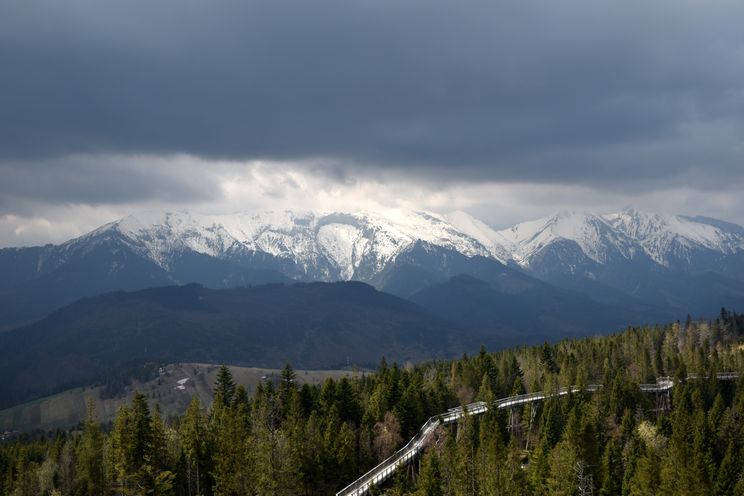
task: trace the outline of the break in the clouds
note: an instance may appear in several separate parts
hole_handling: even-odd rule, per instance
[[[392,207],[440,212],[464,210],[500,229],[524,220],[551,215],[557,210],[578,209],[604,213],[618,210],[631,204],[642,209],[711,216],[731,220],[741,219],[742,201],[736,188],[723,187],[713,190],[674,186],[630,192],[623,188],[604,189],[579,185],[523,182],[492,182],[415,180],[409,176],[387,173],[376,178],[359,175],[326,176],[323,165],[268,162],[239,163],[207,161],[185,156],[164,158],[137,156],[128,158],[116,157],[99,162],[102,158],[77,157],[71,163],[57,163],[60,169],[57,176],[49,169],[40,184],[34,184],[32,175],[17,176],[14,183],[0,182],[0,194],[4,200],[0,205],[0,246],[20,246],[63,241],[83,234],[105,223],[138,211],[189,209],[199,213],[218,214],[259,209],[315,209],[344,211],[373,210]],[[75,170],[75,187],[53,187],[54,180],[67,181]],[[110,176],[105,178],[98,172],[97,165]],[[130,195],[114,193],[131,190]],[[107,193],[93,193],[97,188]]]
[[[0,230],[5,245],[32,238],[12,238],[22,218],[41,226],[63,210],[84,226],[90,209],[111,214],[154,206],[196,206],[207,209],[305,204],[309,206],[380,202],[461,205],[497,223],[564,206],[564,194],[579,208],[629,203],[744,220],[744,204],[737,198],[744,182],[744,3],[719,0],[590,1],[284,0],[202,2],[198,0],[7,0],[0,3]],[[238,203],[235,191],[247,193]]]

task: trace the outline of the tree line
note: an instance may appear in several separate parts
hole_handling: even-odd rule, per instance
[[[119,411],[112,425],[101,426],[91,403],[86,420],[79,428],[0,443],[0,495],[160,495],[167,496],[288,495],[331,495],[391,454],[415,434],[426,419],[455,406],[539,390],[552,391],[562,386],[601,383],[605,386],[596,393],[581,392],[510,410],[491,410],[482,416],[467,416],[455,425],[439,427],[422,457],[372,493],[405,496],[557,494],[644,495],[744,495],[744,380],[718,381],[715,374],[722,371],[744,371],[744,316],[722,310],[718,319],[633,328],[615,335],[563,341],[556,344],[479,353],[455,360],[401,365],[382,360],[376,372],[328,380],[320,385],[301,384],[288,364],[276,382],[261,382],[252,396],[234,381],[227,366],[220,368],[211,405],[202,405],[195,397],[183,415],[167,419],[141,393]],[[637,384],[653,382],[661,375],[677,379],[670,402],[639,390]]]

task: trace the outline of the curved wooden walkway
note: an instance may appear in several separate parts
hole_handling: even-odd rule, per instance
[[[438,426],[454,423],[465,415],[479,415],[489,411],[489,405],[484,402],[475,402],[462,407],[452,408],[439,415],[430,417],[417,433],[408,443],[385,460],[337,493],[336,496],[362,496],[367,494],[373,486],[378,485],[389,479],[396,471],[400,467],[410,462],[423,451]],[[582,391],[593,392],[600,390],[603,386],[598,383],[581,388],[577,386],[561,388],[554,392],[537,392],[503,398],[493,402],[491,408],[511,408],[543,400],[547,398],[561,396]],[[675,383],[671,377],[659,377],[655,384],[639,384],[639,389],[644,392],[655,393],[670,392]],[[740,375],[735,372],[717,373],[716,379],[721,380],[736,380]],[[687,379],[699,379],[699,375],[689,375]]]

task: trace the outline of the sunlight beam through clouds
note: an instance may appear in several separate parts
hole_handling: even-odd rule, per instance
[[[673,185],[667,188],[633,190],[629,188],[601,189],[582,185],[484,181],[449,181],[423,180],[415,176],[397,173],[337,175],[316,164],[264,161],[236,162],[207,160],[180,155],[172,157],[78,157],[74,162],[78,168],[74,187],[66,194],[59,189],[52,197],[47,196],[54,183],[54,173],[41,184],[34,183],[32,174],[4,186],[0,231],[2,247],[62,242],[132,213],[149,210],[187,210],[204,214],[220,214],[261,209],[276,210],[286,209],[352,211],[398,208],[445,213],[458,210],[466,211],[496,228],[505,228],[519,222],[553,214],[558,210],[586,210],[605,213],[631,205],[647,210],[696,215],[706,215],[736,222],[741,219],[742,196],[727,188],[701,190],[691,187]],[[131,188],[141,188],[130,198],[116,195]],[[98,191],[80,197],[79,191],[97,187]],[[95,166],[102,163],[111,165],[96,174]],[[109,174],[106,181],[99,181],[100,174]],[[73,166],[66,162],[63,175]],[[112,185],[113,192],[105,191],[106,185]],[[149,180],[158,183],[150,188]]]
[[[395,207],[439,211],[464,210],[499,228],[568,208],[606,212],[630,205],[650,210],[710,216],[744,224],[744,29],[744,3],[721,0],[592,1],[378,0],[374,1],[234,0],[208,4],[200,0],[127,1],[87,0],[0,1],[0,184],[0,246],[62,241],[104,223],[140,210],[184,209],[207,213],[286,208],[356,210]]]

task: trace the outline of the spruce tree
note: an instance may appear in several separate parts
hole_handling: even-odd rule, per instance
[[[296,392],[298,388],[297,383],[296,374],[289,363],[286,363],[280,374],[279,386],[278,393],[278,397],[280,404],[282,415],[285,418],[288,412],[290,399],[292,396],[293,392]]]
[[[220,402],[225,406],[230,406],[233,402],[236,391],[236,386],[230,369],[225,365],[221,365],[219,369],[214,388],[215,400]]]
[[[252,452],[249,448],[250,444],[250,434],[246,420],[247,412],[243,404],[230,408],[226,407],[220,403],[216,402],[210,418],[211,426],[210,432],[213,442],[214,458],[212,472],[214,483],[214,496],[239,496],[252,493],[254,484]],[[193,450],[192,446],[188,447]]]
[[[714,492],[715,496],[722,496],[734,494],[734,490],[736,486],[739,477],[738,468],[742,465],[737,462],[736,450],[733,441],[729,442],[723,459],[720,465],[715,481]]]
[[[421,461],[421,468],[418,483],[418,487],[414,496],[443,496],[441,475],[438,457],[433,451],[425,454]]]
[[[186,484],[189,496],[200,496],[208,484],[208,475],[211,467],[210,458],[211,453],[210,446],[210,436],[206,424],[206,420],[201,412],[201,407],[198,397],[193,397],[181,421],[180,430],[180,435],[186,462]]]
[[[155,417],[151,413],[145,395],[137,391],[134,396],[131,407],[122,407],[117,416],[110,438],[110,457],[114,479],[115,490],[125,494],[151,494],[157,496],[169,496],[172,492],[175,475],[167,468],[164,429],[157,409]]]
[[[618,440],[614,438],[610,438],[605,447],[604,453],[602,457],[601,468],[601,483],[600,496],[613,496],[621,493],[623,477],[623,469],[621,448]]]
[[[83,431],[77,451],[77,459],[76,482],[77,494],[84,496],[97,496],[106,493],[106,485],[103,454],[104,450],[104,438],[97,420],[94,402],[90,399],[87,405],[87,414],[84,424]]]

